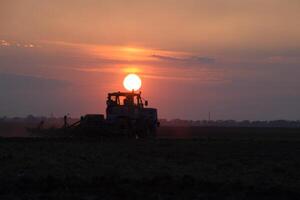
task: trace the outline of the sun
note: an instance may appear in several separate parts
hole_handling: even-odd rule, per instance
[[[123,84],[126,90],[127,89],[129,91],[136,91],[140,89],[142,84],[141,81],[140,77],[136,74],[128,74],[124,79]]]

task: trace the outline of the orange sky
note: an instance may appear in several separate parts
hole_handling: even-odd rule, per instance
[[[300,33],[300,4],[298,0],[283,1],[239,0],[185,0],[180,1],[170,0],[154,1],[132,0],[128,1],[104,0],[71,1],[65,0],[58,1],[18,0],[2,0],[0,4],[0,86],[2,92],[0,96],[0,115],[18,116],[30,114],[45,115],[52,113],[59,116],[68,113],[77,116],[87,113],[103,113],[105,108],[105,98],[107,92],[123,90],[122,81],[125,74],[133,72],[138,73],[143,79],[142,91],[152,106],[157,107],[161,118],[205,119],[210,111],[214,119],[298,119],[299,111]]]

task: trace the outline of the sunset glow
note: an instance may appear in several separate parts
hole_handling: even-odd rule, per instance
[[[123,82],[124,87],[129,91],[136,91],[140,89],[141,87],[141,80],[139,76],[135,74],[130,74],[126,76]]]
[[[155,1],[133,0],[128,2],[115,0],[91,1],[45,1],[29,0],[23,1],[5,0],[0,3],[1,22],[0,41],[0,114],[8,116],[46,115],[52,113],[56,116],[62,116],[66,113],[76,116],[97,111],[104,113],[106,109],[106,94],[115,91],[139,90],[151,101],[151,105],[158,108],[161,118],[171,119],[175,118],[190,119],[206,119],[209,112],[213,113],[215,119],[259,120],[270,119],[299,119],[300,51],[300,1],[296,0],[287,1],[277,0],[268,1],[252,0],[238,0],[218,1],[204,0]],[[143,80],[142,87],[123,82],[127,74],[137,74]]]

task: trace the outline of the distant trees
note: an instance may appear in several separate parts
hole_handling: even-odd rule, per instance
[[[268,127],[273,128],[271,127],[280,128],[300,128],[300,122],[299,120],[295,121],[285,120],[262,121],[256,121],[244,120],[240,121],[232,120],[215,120],[217,121],[211,120],[199,120],[195,121],[191,120],[171,119],[173,120],[160,119],[160,122],[162,126],[191,126],[212,127]]]
[[[170,126],[185,127],[190,126],[213,127],[268,127],[273,128],[271,127],[278,128],[300,128],[300,120],[279,120],[265,121],[261,121],[255,120],[257,121],[243,120],[239,121],[233,120],[181,120],[183,119],[173,119],[171,120],[163,119],[159,119],[161,126]],[[63,117],[52,117],[54,116],[49,117],[29,115],[25,118],[15,117],[11,118],[4,116],[0,118],[0,123],[8,122],[9,123],[20,123],[37,124],[43,120],[47,126],[63,126]],[[80,119],[74,118],[70,118],[67,120],[71,123],[74,123]]]

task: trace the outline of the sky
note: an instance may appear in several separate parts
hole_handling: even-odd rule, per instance
[[[72,0],[0,0],[0,116],[25,116],[30,114],[62,116],[67,113],[75,117],[89,113],[104,113],[107,92],[124,91],[122,81],[127,73],[137,73],[142,79],[142,95],[148,100],[150,106],[158,108],[159,117],[170,119],[178,118],[196,120],[207,119],[210,111],[212,120],[274,120],[279,119],[300,120],[300,0],[153,0],[84,0],[80,1]]]

